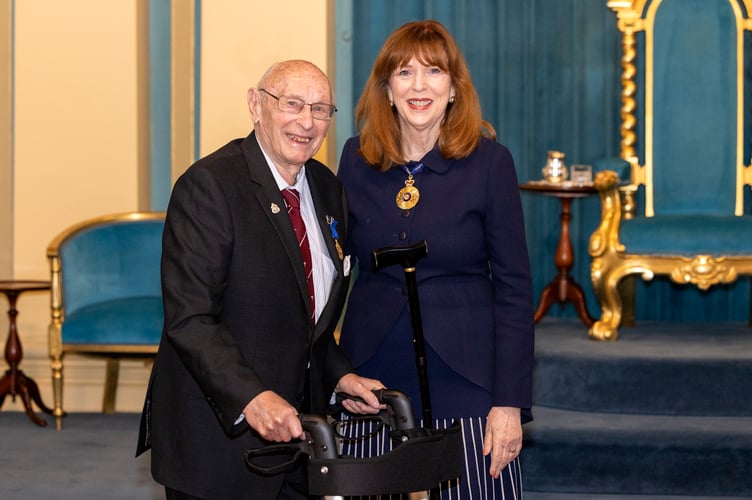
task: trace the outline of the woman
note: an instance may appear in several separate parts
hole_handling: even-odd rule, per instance
[[[408,23],[396,30],[383,45],[355,111],[360,136],[349,139],[343,150],[338,173],[348,192],[351,227],[350,251],[359,261],[359,274],[351,292],[341,335],[341,343],[362,376],[377,378],[389,387],[405,391],[411,398],[417,415],[421,414],[419,388],[403,269],[396,265],[375,272],[370,262],[372,249],[409,245],[425,239],[429,255],[418,263],[416,270],[426,347],[431,403],[437,427],[461,420],[466,451],[463,480],[442,486],[442,496],[449,498],[522,498],[519,456],[522,443],[522,423],[530,420],[534,333],[531,282],[518,184],[513,159],[506,147],[495,142],[495,130],[482,119],[480,105],[465,60],[451,36],[441,24],[432,20]],[[345,453],[362,454],[358,449],[345,449]]]

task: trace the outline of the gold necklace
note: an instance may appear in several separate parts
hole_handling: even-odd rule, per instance
[[[420,192],[414,185],[414,175],[420,172],[425,167],[421,162],[413,167],[408,167],[408,163],[402,166],[403,170],[408,174],[408,178],[405,180],[404,187],[397,192],[396,203],[399,208],[405,210],[411,209],[417,205],[420,197]]]

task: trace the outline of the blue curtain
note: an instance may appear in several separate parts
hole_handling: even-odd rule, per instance
[[[338,14],[344,11],[345,25],[338,24],[338,74],[346,73],[347,85],[338,85],[340,115],[352,112],[382,43],[395,28],[408,21],[431,18],[439,20],[450,30],[466,57],[484,110],[484,116],[497,130],[498,140],[509,147],[515,158],[520,182],[540,178],[547,151],[553,149],[564,151],[566,164],[589,163],[619,154],[620,62],[620,35],[616,27],[616,16],[602,0],[356,0],[352,2],[338,0]],[[636,318],[640,320],[746,320],[749,314],[750,299],[748,281],[700,292],[693,287],[679,287],[657,277],[652,283],[637,285]],[[522,193],[535,292],[539,293],[557,273],[552,257],[559,238],[559,201],[538,194]],[[588,239],[600,220],[600,201],[595,196],[573,201],[570,231],[574,247],[575,263],[571,273],[585,291],[591,316],[600,317],[600,309],[592,289],[589,273]],[[553,305],[547,316],[576,316],[572,305]],[[355,132],[350,121],[344,120],[349,128],[345,133],[338,129],[338,144]]]

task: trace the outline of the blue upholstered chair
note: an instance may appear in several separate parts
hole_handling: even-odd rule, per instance
[[[63,407],[63,356],[70,353],[102,357],[107,360],[103,404],[103,413],[114,413],[120,358],[149,359],[156,353],[163,325],[160,272],[161,240],[164,223],[164,212],[146,212],[109,215],[84,221],[63,231],[49,245],[47,253],[51,268],[51,323],[49,329],[49,352],[51,360],[55,418],[57,428],[62,429]]]
[[[622,315],[622,300],[617,286],[624,277],[636,274],[649,281],[656,275],[667,275],[674,283],[694,285],[705,291],[713,285],[733,282],[740,276],[752,274],[752,218],[748,199],[752,175],[749,167],[750,145],[750,37],[752,0],[608,0],[607,5],[616,12],[622,37],[622,90],[621,157],[631,171],[625,184],[614,171],[597,172],[595,181],[601,195],[602,221],[590,239],[591,277],[603,314],[590,330],[591,338],[616,340]]]

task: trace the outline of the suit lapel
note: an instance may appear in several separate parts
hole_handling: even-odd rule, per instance
[[[298,242],[293,230],[284,201],[264,156],[255,138],[255,132],[252,132],[244,141],[242,147],[249,168],[252,181],[258,184],[260,188],[256,193],[256,198],[266,216],[274,228],[284,248],[295,274],[301,296],[307,300],[308,292],[305,272]]]
[[[249,169],[252,181],[261,186],[256,195],[257,200],[276,232],[285,249],[287,255],[294,270],[300,293],[307,303],[308,292],[306,278],[299,247],[281,194],[255,137],[254,131],[243,142],[242,147]],[[344,281],[343,263],[339,256],[327,216],[332,217],[340,223],[343,216],[339,200],[333,200],[325,185],[317,175],[316,168],[306,168],[306,176],[316,213],[316,218],[328,252],[336,271],[330,291],[329,299],[316,324],[313,334],[314,340],[339,319],[339,298],[343,291]],[[344,238],[340,238],[340,245],[344,245]],[[340,231],[345,228],[337,227]]]

